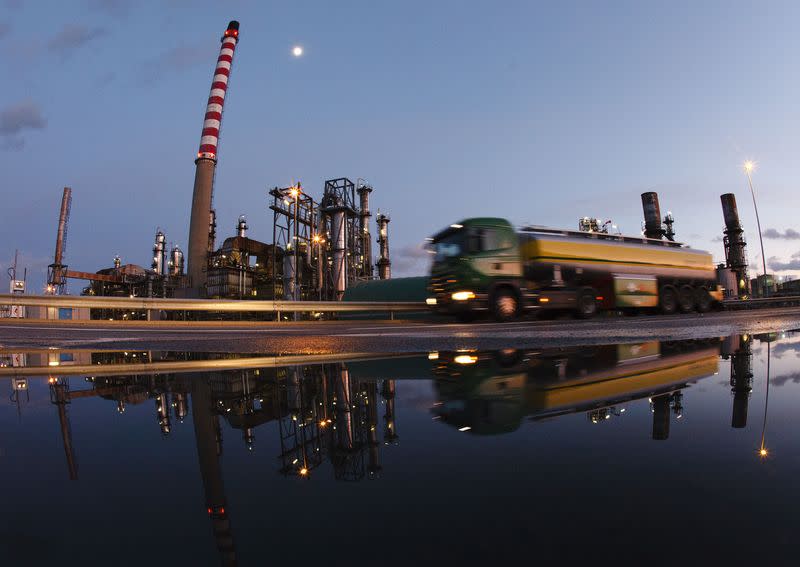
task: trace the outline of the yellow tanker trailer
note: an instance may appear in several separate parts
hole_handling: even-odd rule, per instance
[[[575,311],[580,317],[592,317],[599,309],[622,309],[659,308],[663,313],[706,311],[721,298],[711,254],[675,242],[594,232],[560,230],[541,227],[527,227],[516,231],[506,219],[490,218],[466,219],[438,233],[432,240],[435,256],[431,271],[430,289],[438,311],[468,319],[481,311],[489,311],[499,320],[513,319],[528,309]]]

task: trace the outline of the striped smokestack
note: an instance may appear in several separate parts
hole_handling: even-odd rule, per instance
[[[201,295],[205,294],[206,276],[206,266],[209,238],[209,218],[212,202],[214,173],[217,160],[217,150],[224,103],[234,53],[239,37],[239,23],[231,20],[221,40],[221,46],[208,100],[196,163],[196,174],[193,193],[188,250],[188,268],[189,284],[193,295]]]

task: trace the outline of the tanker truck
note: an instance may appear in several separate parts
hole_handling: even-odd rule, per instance
[[[718,284],[711,254],[672,241],[594,232],[564,230],[535,226],[515,229],[509,221],[499,218],[470,218],[451,225],[429,239],[434,258],[431,268],[428,303],[438,313],[456,316],[461,321],[472,320],[482,313],[488,313],[501,322],[513,320],[528,312],[570,311],[581,318],[591,318],[602,310],[656,310],[665,314],[709,311],[722,297],[722,291]]]

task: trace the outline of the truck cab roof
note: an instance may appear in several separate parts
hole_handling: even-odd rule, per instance
[[[475,217],[465,219],[453,224],[437,233],[432,238],[434,243],[462,229],[476,226],[483,227],[506,228],[513,228],[510,222],[506,219],[495,217]]]

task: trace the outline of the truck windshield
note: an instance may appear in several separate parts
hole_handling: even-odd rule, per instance
[[[456,232],[436,241],[433,245],[435,252],[435,261],[440,261],[451,257],[455,257],[461,254],[463,239],[463,234],[459,232]]]

